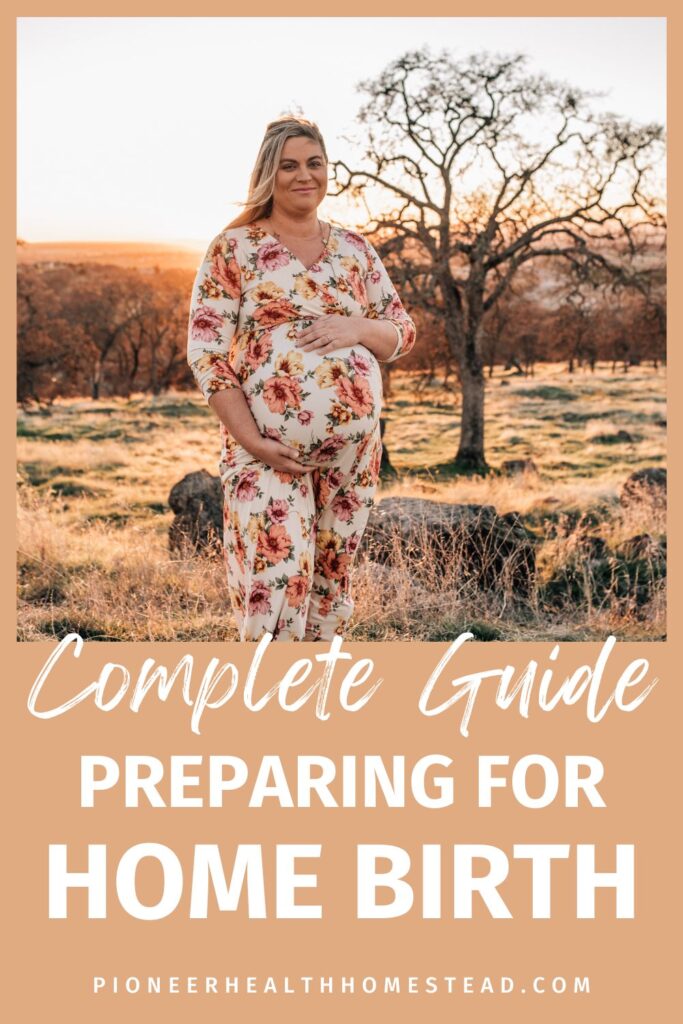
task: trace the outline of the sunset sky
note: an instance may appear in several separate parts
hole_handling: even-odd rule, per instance
[[[293,106],[321,125],[332,159],[348,157],[349,151],[341,136],[351,130],[361,98],[355,83],[378,74],[389,61],[426,43],[435,53],[446,46],[457,59],[483,49],[496,53],[526,52],[532,69],[579,86],[608,93],[594,105],[640,121],[665,123],[665,18],[280,18],[134,18],[18,18],[18,236],[31,241],[79,240],[142,241],[203,245],[237,213],[236,201],[245,198],[248,179],[266,123]]]

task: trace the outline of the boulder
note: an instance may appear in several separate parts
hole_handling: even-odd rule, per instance
[[[454,504],[407,497],[388,497],[378,501],[373,508],[360,547],[369,558],[381,564],[406,566],[417,580],[423,574],[425,564],[430,574],[435,564],[444,574],[455,562],[464,582],[473,582],[482,589],[507,585],[516,596],[527,596],[533,585],[535,574],[535,540],[516,512],[501,515],[490,505]]]
[[[619,496],[620,504],[625,508],[640,504],[649,504],[655,507],[663,508],[666,504],[667,486],[667,470],[660,467],[648,467],[634,472],[628,477],[623,486]]]
[[[223,514],[223,493],[220,478],[202,470],[189,473],[173,486],[168,500],[171,510],[175,513],[175,517],[169,529],[169,545],[171,552],[184,554],[188,551],[203,552],[215,551],[222,544]]]
[[[499,515],[493,506],[451,504],[418,498],[390,497],[378,500],[372,510],[360,547],[370,559],[388,567],[396,564],[407,565],[417,580],[425,563],[440,566],[443,573],[455,558],[464,583],[468,580],[483,588],[507,585],[519,596],[529,595],[535,575],[535,541],[516,512]],[[188,474],[172,487],[168,502],[176,516],[169,529],[169,547],[173,553],[216,553],[221,547],[223,520],[223,496],[220,478],[204,470]]]

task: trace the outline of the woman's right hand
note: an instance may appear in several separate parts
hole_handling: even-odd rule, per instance
[[[250,409],[245,394],[239,387],[219,390],[210,397],[209,404],[234,440],[253,457],[277,471],[298,475],[302,475],[318,467],[301,463],[298,450],[279,441],[262,435]]]
[[[286,445],[280,441],[269,438],[261,438],[258,444],[250,449],[250,454],[272,468],[276,471],[302,475],[314,468],[301,463],[298,450]]]

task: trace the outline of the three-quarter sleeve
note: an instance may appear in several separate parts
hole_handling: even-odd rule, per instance
[[[397,343],[392,353],[382,361],[391,362],[408,353],[414,347],[416,336],[416,328],[414,322],[405,309],[383,263],[372,245],[364,238],[367,249],[367,258],[368,264],[365,282],[369,310],[368,317],[385,319],[393,325],[397,334]]]
[[[210,243],[195,278],[192,293],[188,329],[187,360],[198,386],[207,402],[216,391],[241,387],[241,382],[231,363],[231,344],[237,327],[241,298],[241,274],[237,251],[237,239],[222,231]]]

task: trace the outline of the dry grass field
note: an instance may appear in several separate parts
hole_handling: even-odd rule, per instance
[[[458,396],[438,385],[418,389],[420,377],[395,371],[387,411],[386,446],[399,476],[383,487],[381,495],[413,495],[446,502],[492,504],[501,513],[517,511],[537,539],[538,584],[529,600],[515,603],[505,592],[481,593],[462,586],[459,565],[424,567],[419,583],[405,566],[379,567],[360,559],[354,573],[356,607],[348,639],[450,640],[468,628],[481,640],[599,640],[611,633],[621,639],[662,640],[665,635],[665,594],[661,553],[666,524],[664,511],[648,507],[623,509],[618,500],[619,489],[632,470],[666,464],[665,371],[642,368],[613,372],[609,366],[577,373],[570,380],[563,366],[549,365],[527,378],[498,373],[487,384],[487,453],[493,470],[512,458],[532,458],[538,472],[508,477],[494,472],[484,478],[453,477],[449,466],[458,442]],[[215,474],[218,457],[218,424],[198,395],[192,394],[58,402],[48,411],[18,412],[19,599],[18,637],[26,641],[59,637],[75,629],[86,638],[108,640],[235,640],[221,559],[169,557],[167,534],[172,515],[166,503],[171,486],[187,472],[204,468]],[[614,552],[630,538],[646,533],[660,545],[655,559],[640,556],[606,580],[604,559],[600,578],[586,557],[585,533]]]

